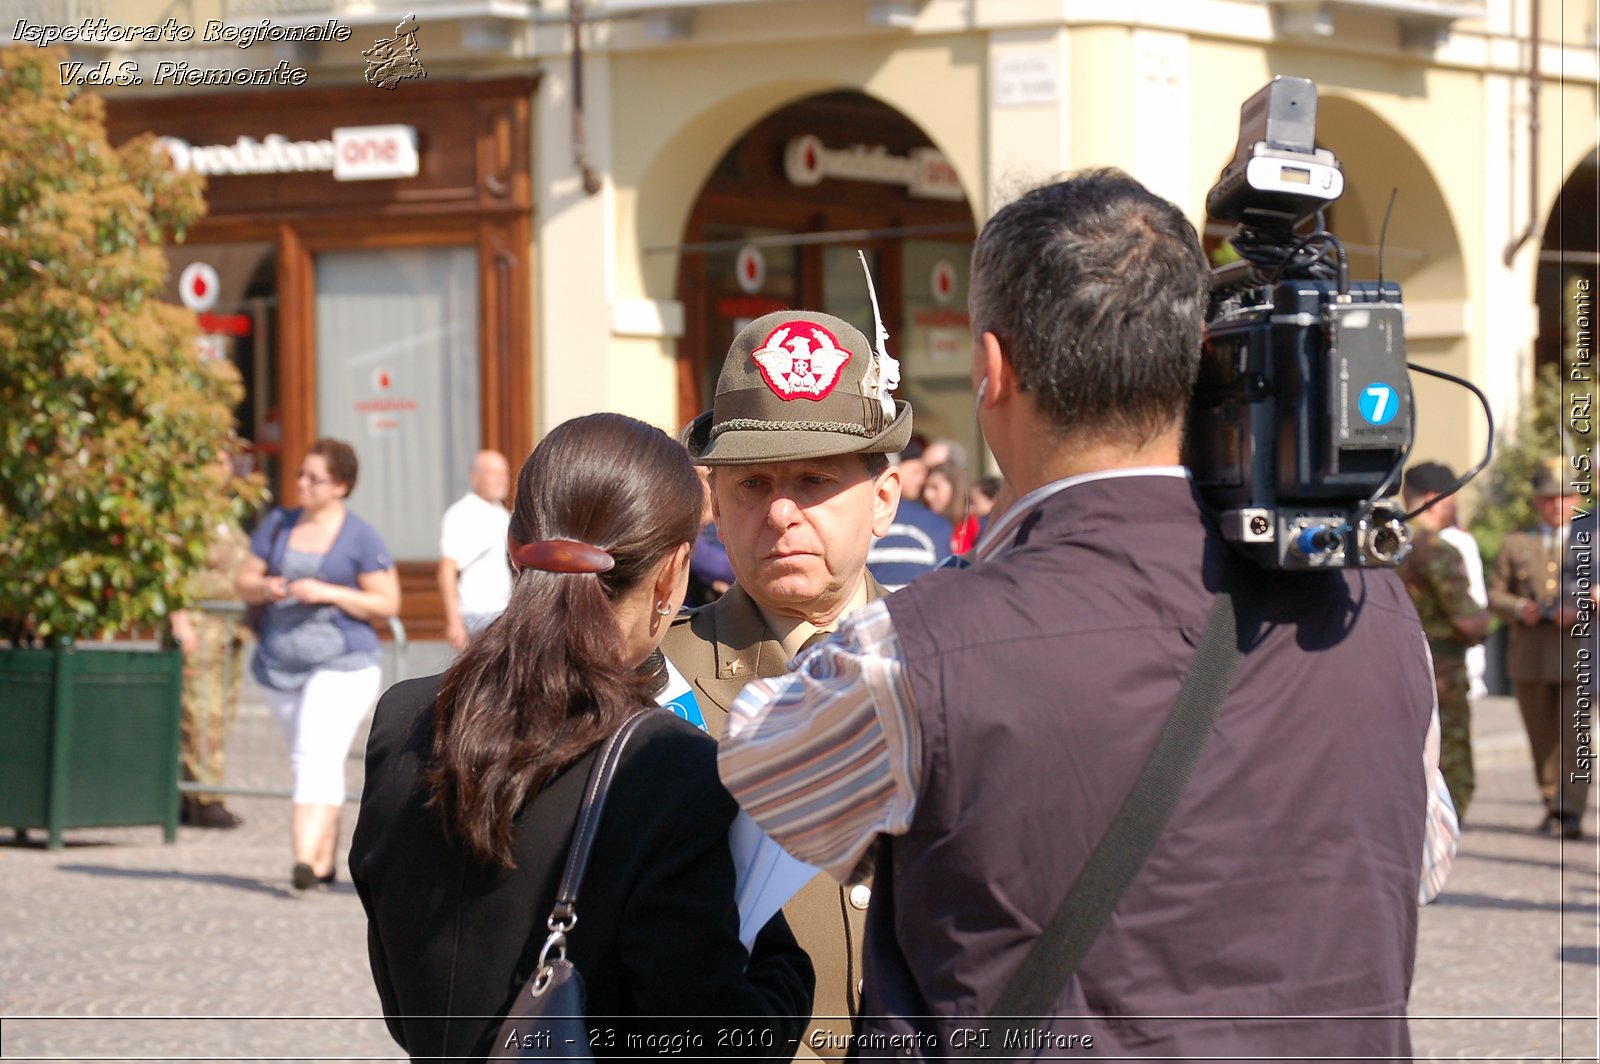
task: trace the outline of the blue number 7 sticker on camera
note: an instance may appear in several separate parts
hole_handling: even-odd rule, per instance
[[[1360,395],[1358,407],[1361,414],[1368,423],[1379,426],[1385,425],[1395,417],[1399,408],[1399,396],[1392,386],[1383,382],[1375,382],[1364,389]]]

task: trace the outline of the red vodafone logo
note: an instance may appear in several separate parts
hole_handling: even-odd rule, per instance
[[[940,260],[934,265],[930,278],[930,290],[935,301],[941,306],[948,305],[956,293],[957,277],[954,266],[947,260]]]
[[[764,256],[759,247],[747,245],[738,252],[735,265],[737,283],[741,290],[748,294],[754,294],[760,291],[764,284],[767,274],[767,268]]]
[[[392,387],[394,382],[392,374],[387,368],[379,367],[372,372],[372,383],[374,390],[380,393],[388,392]]]
[[[197,313],[208,311],[216,304],[220,290],[220,280],[214,268],[203,262],[195,262],[184,268],[180,275],[178,286],[180,298],[186,307]]]
[[[800,187],[812,187],[820,184],[825,175],[824,170],[823,144],[815,134],[803,134],[790,141],[785,150],[784,166],[786,175],[791,183]]]

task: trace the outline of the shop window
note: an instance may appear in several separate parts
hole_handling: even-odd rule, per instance
[[[398,560],[432,559],[437,556],[438,522],[479,445],[481,439],[476,254],[472,247],[450,247],[327,252],[316,255],[317,434],[344,439],[356,448],[362,467],[351,507],[379,529]]]
[[[887,350],[902,362],[902,382],[897,395],[914,403],[916,429],[927,437],[950,437],[967,446],[974,469],[983,467],[969,376],[970,338],[965,315],[965,278],[974,234],[973,215],[955,170],[915,122],[888,105],[861,92],[844,91],[803,98],[769,113],[732,142],[705,180],[684,232],[679,289],[686,310],[679,379],[681,416],[686,420],[709,406],[728,342],[754,312],[788,307],[820,309],[856,324],[871,340],[874,321],[856,249],[866,251],[889,340]],[[767,273],[758,291],[738,288],[741,240],[757,245]],[[934,269],[942,262],[941,289],[934,295]]]
[[[778,230],[745,226],[711,224],[705,227],[705,239],[710,248],[705,254],[705,279],[712,313],[708,321],[709,349],[725,354],[735,336],[752,320],[775,311],[799,306],[799,256],[794,245],[764,246],[762,239],[782,236]],[[708,406],[724,361],[719,357],[701,359],[701,391]]]
[[[823,310],[855,325],[864,333],[871,344],[874,339],[873,312],[856,246],[830,245],[823,248]],[[881,256],[876,248],[863,248],[877,288],[882,302],[884,281]]]
[[[967,306],[967,289],[972,245],[970,241],[907,240],[902,243],[903,279],[901,284],[903,335],[900,343],[904,365],[902,395],[914,405],[916,429],[929,439],[946,438],[961,442],[973,456],[980,453],[981,435],[977,425],[971,379],[972,338]]]
[[[244,397],[235,409],[236,430],[247,443],[247,453],[236,456],[244,470],[257,469],[265,474],[269,483],[276,483],[281,461],[282,438],[278,388],[278,302],[275,246],[269,242],[239,242],[235,243],[194,243],[172,246],[167,253],[171,271],[166,298],[195,312],[207,354],[234,362],[244,385]]]

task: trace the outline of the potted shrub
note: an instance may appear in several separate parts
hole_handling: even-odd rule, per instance
[[[203,210],[198,177],[176,174],[147,136],[114,151],[105,139],[103,103],[92,95],[72,95],[59,84],[60,50],[0,48],[0,826],[48,828],[53,847],[66,827],[159,823],[175,838],[181,663],[177,650],[84,650],[75,644],[138,630],[164,631],[189,572],[203,562],[213,526],[256,489],[241,480],[219,491],[211,460],[232,440],[232,408],[243,392],[232,364],[202,355],[193,314],[161,300],[167,268],[161,245],[167,234],[177,238]]]

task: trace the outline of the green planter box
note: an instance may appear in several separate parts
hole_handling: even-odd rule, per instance
[[[62,846],[61,831],[71,828],[160,824],[167,842],[175,841],[178,818],[178,754],[181,708],[182,658],[178,650],[86,650],[69,647],[0,649],[0,826],[48,829],[50,848]]]

